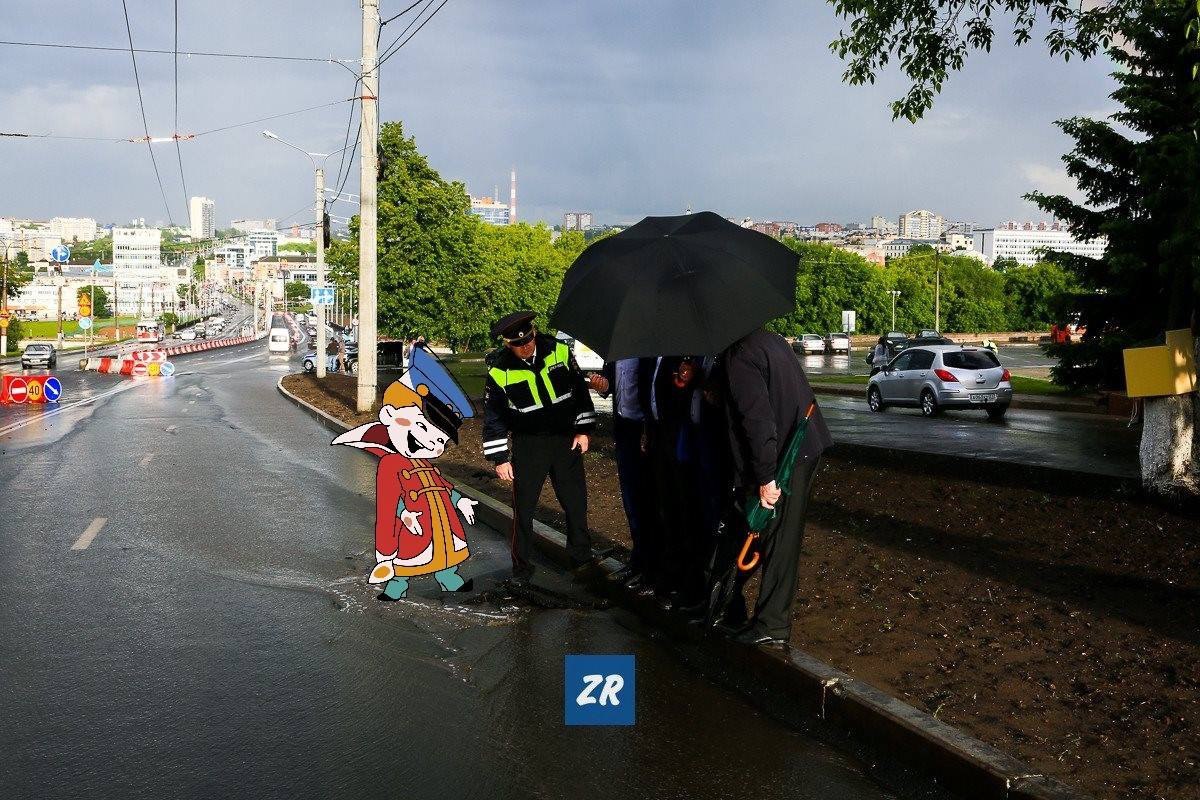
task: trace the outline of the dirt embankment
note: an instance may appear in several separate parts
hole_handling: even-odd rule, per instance
[[[1200,521],[1136,501],[1114,498],[1082,498],[990,485],[965,474],[951,478],[924,473],[920,467],[878,466],[832,455],[818,477],[805,545],[792,642],[798,647],[1022,759],[1036,769],[1102,798],[1200,798]],[[601,537],[628,545],[609,437],[600,430],[587,460],[591,528]],[[477,419],[464,426],[460,444],[440,459],[446,471],[506,502],[510,494],[482,457]],[[284,381],[289,390],[337,417],[362,423],[373,417],[352,414],[354,390],[350,379],[331,375],[326,394],[307,376],[291,376]],[[561,513],[547,487],[539,515],[548,524],[562,526]]]

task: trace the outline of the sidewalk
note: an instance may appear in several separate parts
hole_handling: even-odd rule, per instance
[[[984,471],[929,469],[911,457],[885,462],[831,452],[815,485],[792,634],[794,646],[880,693],[1020,759],[1037,775],[1065,781],[1102,798],[1194,797],[1200,774],[1192,710],[1200,704],[1200,577],[1193,566],[1200,561],[1194,519],[1111,491],[1077,495],[1064,486],[1015,487]],[[629,545],[606,420],[586,457],[591,528],[599,540],[621,548]],[[512,490],[497,480],[481,452],[479,420],[470,420],[460,432],[461,442],[438,460],[442,467],[503,504]],[[806,696],[829,713],[836,702],[829,693],[816,697],[782,680],[778,667],[748,674],[740,666],[731,671],[750,680],[749,693],[777,714]],[[339,396],[354,397],[353,382],[328,382],[319,400],[326,411],[362,421]],[[547,486],[536,517],[550,528],[561,530],[565,521]],[[1039,797],[1013,781],[1004,797]],[[889,748],[920,747],[884,741]],[[855,720],[869,713],[854,705]],[[742,651],[723,646],[727,658]]]

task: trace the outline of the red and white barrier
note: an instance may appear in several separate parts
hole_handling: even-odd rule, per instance
[[[169,364],[168,357],[254,342],[259,337],[253,336],[242,336],[183,345],[161,349],[136,351],[116,357],[91,358],[80,361],[80,369],[104,373],[129,375],[134,374],[173,374],[173,366],[169,373],[160,369],[148,373],[133,372],[133,364],[140,364],[148,366],[158,364]]]
[[[88,359],[81,362],[81,369],[106,374],[116,374],[135,377],[171,377],[175,372],[175,368],[171,361],[141,361],[124,358],[106,357]]]

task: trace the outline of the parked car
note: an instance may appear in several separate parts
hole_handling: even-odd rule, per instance
[[[47,343],[31,343],[22,351],[21,364],[22,368],[27,369],[38,367],[50,369],[55,368],[57,361],[57,355],[55,347]]]
[[[872,412],[881,412],[890,406],[919,407],[925,417],[934,417],[949,408],[983,408],[991,420],[1002,420],[1012,400],[1011,374],[989,350],[958,345],[932,345],[907,348],[889,362],[883,369],[870,378],[867,390],[868,404]]]
[[[357,374],[358,352],[357,346],[347,345],[346,352],[347,372],[350,374]],[[315,370],[317,355],[316,350],[310,350],[303,357],[302,363],[303,369],[307,372],[311,372]],[[326,358],[331,359],[335,357],[327,354]]]
[[[193,327],[188,327],[178,332],[178,338],[183,341],[194,341],[197,337],[197,330]]]
[[[892,357],[909,345],[909,338],[906,333],[898,331],[890,331],[883,336],[888,345]]]
[[[831,332],[826,335],[825,340],[825,346],[827,351],[831,353],[851,353],[851,341],[848,333],[840,332]]]
[[[793,340],[793,350],[801,355],[822,354],[825,352],[825,342],[824,338],[816,334],[804,334]]]
[[[923,346],[945,344],[956,344],[953,340],[940,334],[938,331],[930,329],[924,329],[919,331],[915,337],[907,340],[906,347]]]

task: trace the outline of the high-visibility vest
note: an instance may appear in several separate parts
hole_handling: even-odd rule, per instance
[[[488,375],[503,389],[509,407],[520,413],[529,413],[545,407],[547,401],[551,404],[557,404],[572,397],[572,385],[570,371],[570,351],[568,345],[559,342],[546,357],[539,373],[525,366],[506,369],[491,367]]]

